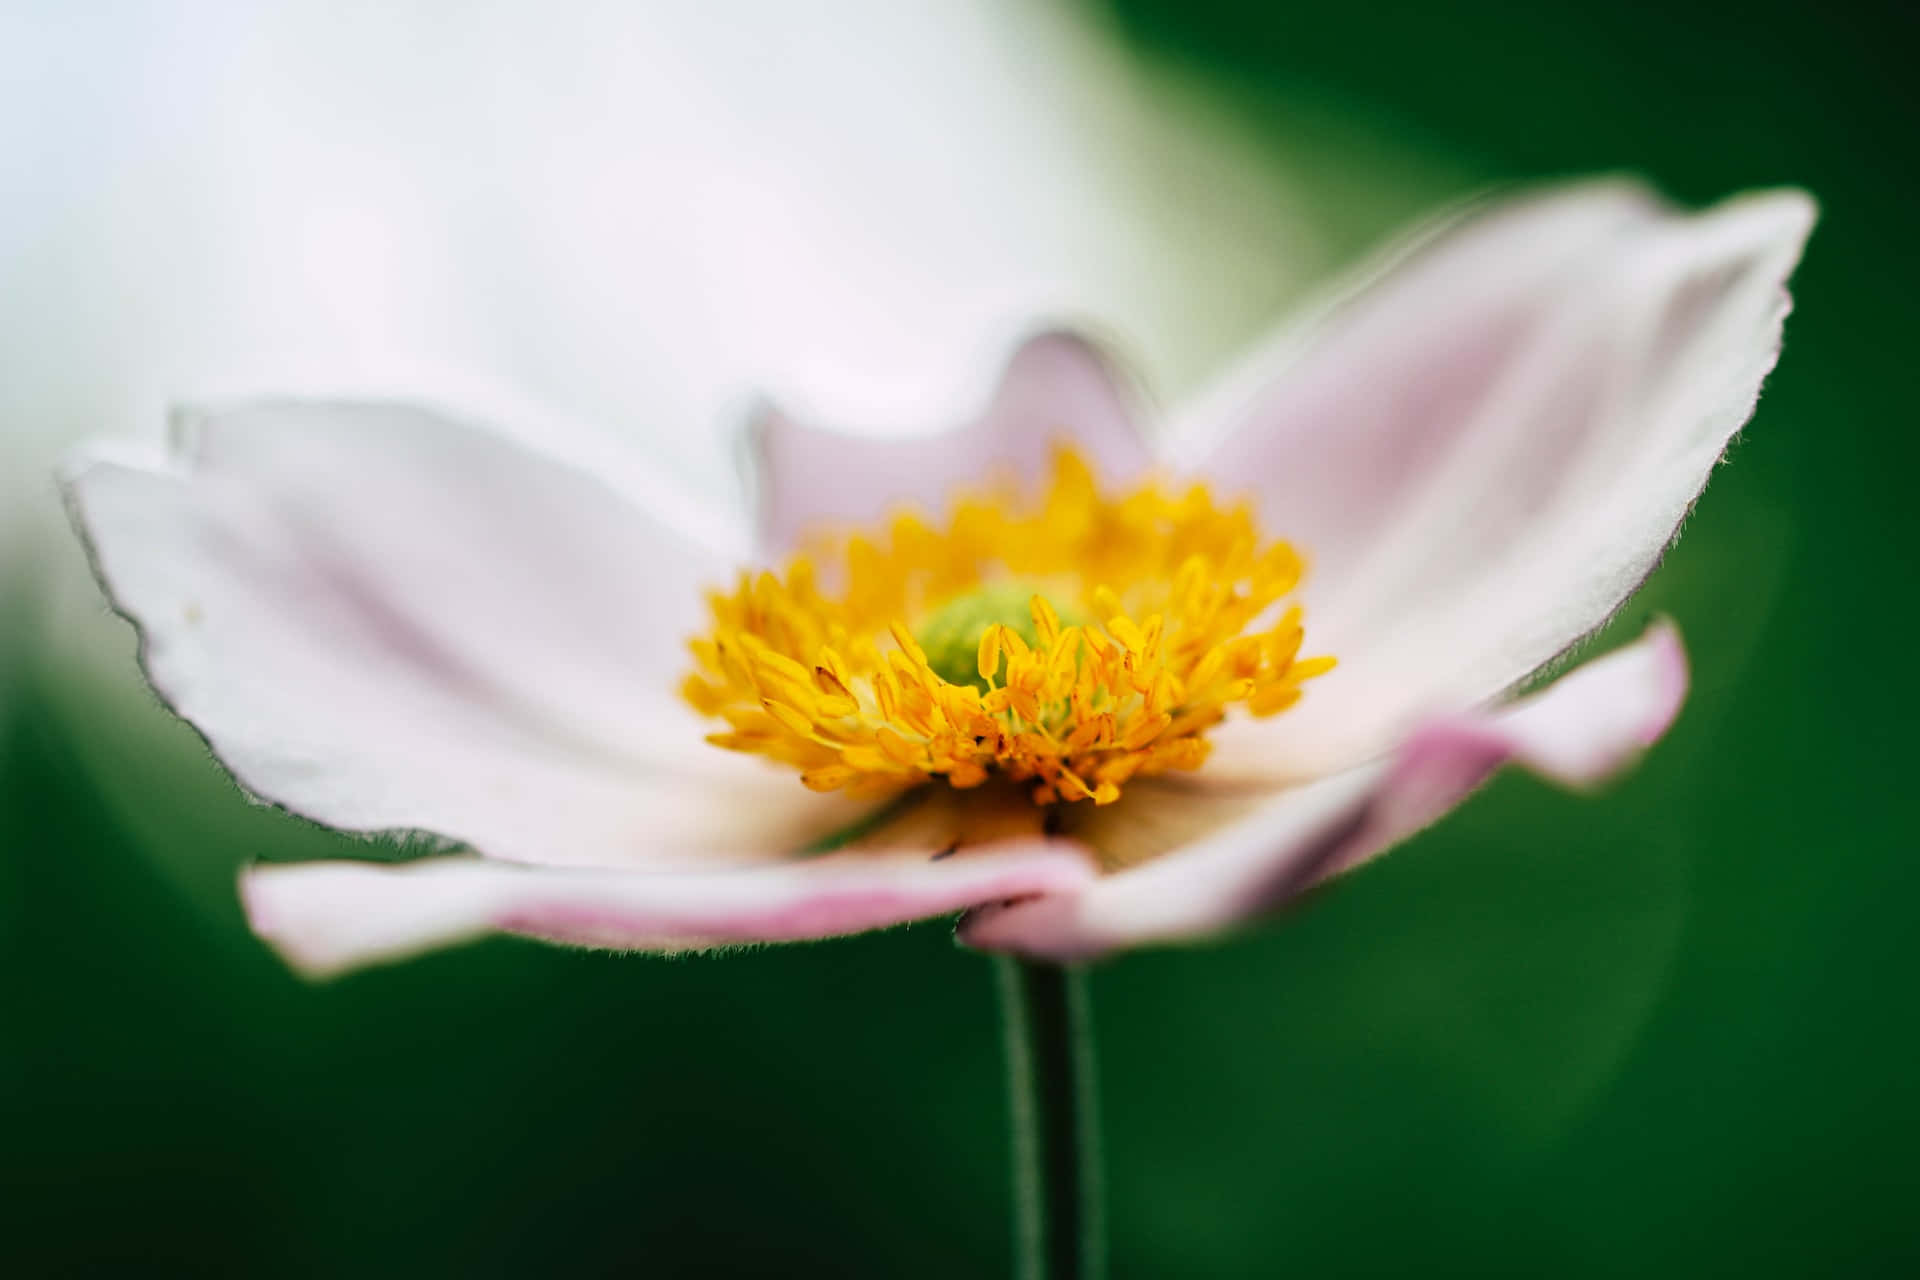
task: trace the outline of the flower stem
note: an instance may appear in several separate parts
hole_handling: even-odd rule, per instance
[[[1099,1138],[1090,1004],[1085,970],[1001,956],[995,960],[1004,1021],[1012,1138],[1016,1224],[1015,1247],[1018,1280],[1100,1280],[1106,1273]]]

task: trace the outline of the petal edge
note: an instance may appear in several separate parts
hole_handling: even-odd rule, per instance
[[[1006,899],[1075,891],[1095,874],[1083,851],[1068,842],[1027,837],[964,849],[950,857],[932,858],[922,849],[837,854],[790,865],[730,870],[653,873],[517,866],[470,858],[440,857],[395,866],[345,861],[254,867],[241,872],[240,893],[250,924],[299,974],[319,979],[493,934],[511,934],[582,947],[671,952],[745,944],[810,940],[878,929]]]

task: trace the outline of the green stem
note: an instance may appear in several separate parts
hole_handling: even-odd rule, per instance
[[[1099,1137],[1090,1005],[1085,970],[997,956],[997,977],[1004,1017],[1014,1167],[1016,1276],[1021,1280],[1101,1280],[1106,1271]]]

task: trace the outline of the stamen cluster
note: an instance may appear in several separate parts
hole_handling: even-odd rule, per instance
[[[742,573],[735,590],[710,594],[713,630],[690,643],[697,665],[681,685],[686,701],[729,726],[707,739],[724,748],[759,753],[797,768],[811,789],[885,791],[939,779],[956,788],[976,787],[995,776],[1030,784],[1034,802],[1113,801],[1132,777],[1198,768],[1208,756],[1206,732],[1237,704],[1259,717],[1278,713],[1300,699],[1303,682],[1332,668],[1334,658],[1298,658],[1304,635],[1300,608],[1279,608],[1304,572],[1300,556],[1284,541],[1262,541],[1245,505],[1220,506],[1202,484],[1174,495],[1151,483],[1112,498],[1102,497],[1083,458],[1061,449],[1044,497],[1024,504],[1012,491],[956,500],[943,529],[902,513],[878,540],[860,534],[826,537],[779,572]],[[1004,602],[1024,597],[1016,614]]]

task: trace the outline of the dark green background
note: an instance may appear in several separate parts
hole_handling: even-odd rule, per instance
[[[1624,167],[1698,202],[1750,185],[1802,183],[1824,202],[1779,373],[1677,549],[1622,625],[1669,610],[1688,633],[1697,681],[1686,715],[1641,771],[1596,799],[1506,777],[1442,827],[1256,936],[1198,950],[1130,955],[1096,972],[1118,1275],[1912,1275],[1920,1096],[1913,1087],[1916,873],[1911,822],[1915,524],[1915,23],[1912,6],[1420,4],[1324,6],[1125,0],[1114,11],[1138,49],[1185,69],[1295,162],[1317,137],[1376,133],[1467,182]],[[138,722],[30,647],[0,644],[18,693],[0,748],[0,1267],[12,1274],[106,1270],[259,1275],[781,1274],[979,1276],[1005,1271],[1007,1223],[1000,1073],[988,968],[936,924],[843,943],[678,961],[617,959],[500,941],[315,988],[296,982],[245,933],[225,883],[258,850],[324,852],[328,837],[244,803],[157,715]],[[1361,198],[1367,156],[1320,155],[1319,212],[1357,251],[1413,204]],[[155,867],[202,867],[185,883]]]

